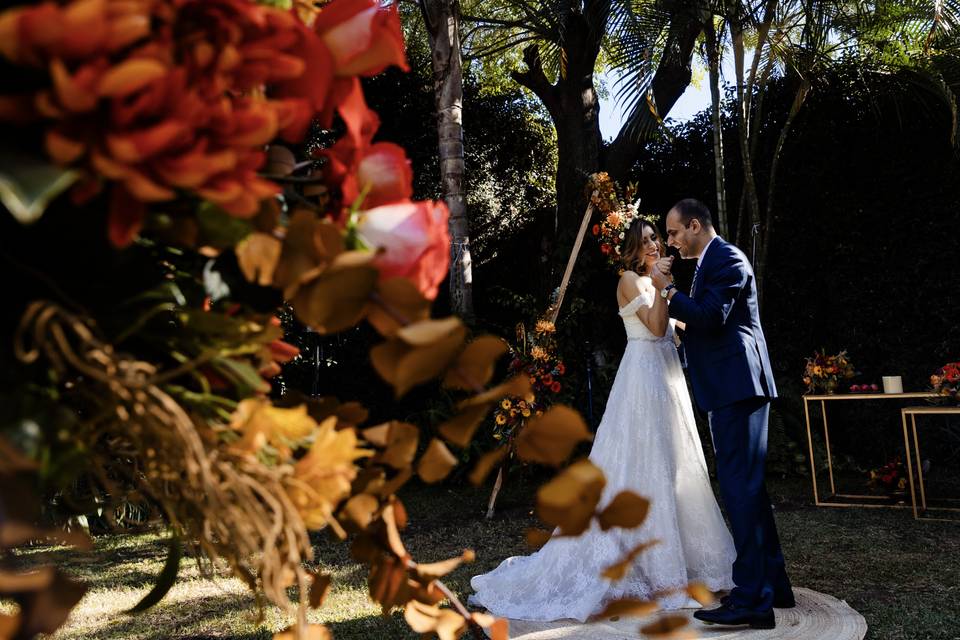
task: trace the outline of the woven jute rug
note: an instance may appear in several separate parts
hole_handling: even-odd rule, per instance
[[[794,588],[797,606],[791,609],[779,609],[775,610],[777,625],[774,630],[758,630],[704,625],[692,617],[693,609],[671,613],[684,615],[691,619],[682,637],[716,640],[863,640],[867,630],[867,625],[862,615],[837,598],[807,589]],[[655,621],[658,614],[644,618],[621,618],[615,621],[601,621],[586,623],[574,621],[537,622],[510,620],[510,640],[649,640],[640,631],[640,627]]]

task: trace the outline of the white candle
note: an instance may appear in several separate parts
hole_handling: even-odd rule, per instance
[[[882,380],[884,393],[889,394],[896,394],[903,393],[902,381],[901,376],[883,376]]]

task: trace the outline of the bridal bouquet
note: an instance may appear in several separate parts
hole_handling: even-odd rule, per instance
[[[821,389],[828,394],[833,394],[839,385],[840,380],[853,378],[857,373],[855,368],[850,361],[845,350],[835,355],[827,355],[821,352],[815,352],[813,357],[807,358],[803,379],[809,394]]]
[[[610,266],[615,267],[622,273],[624,267],[622,259],[622,245],[628,229],[639,219],[645,219],[655,224],[655,216],[639,214],[637,205],[639,201],[631,202],[636,194],[636,185],[632,183],[628,184],[622,200],[617,193],[617,185],[605,171],[591,175],[587,187],[594,209],[600,213],[600,220],[592,226],[592,235],[597,239],[600,249]]]
[[[933,391],[945,397],[960,401],[960,362],[952,362],[946,364],[931,375],[930,380]]]

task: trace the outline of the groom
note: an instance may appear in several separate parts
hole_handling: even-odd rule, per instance
[[[755,628],[775,628],[774,607],[794,607],[794,601],[764,480],[770,401],[777,395],[763,331],[760,324],[754,273],[744,253],[716,235],[708,207],[693,198],[678,201],[665,218],[669,245],[678,249],[682,258],[698,260],[690,295],[678,291],[669,279],[669,259],[662,261],[661,270],[653,270],[654,285],[669,302],[670,316],[686,324],[684,342],[694,395],[698,404],[709,414],[721,494],[729,518],[737,554],[733,569],[735,587],[716,610],[699,610],[693,615],[704,622],[726,625],[748,625]]]

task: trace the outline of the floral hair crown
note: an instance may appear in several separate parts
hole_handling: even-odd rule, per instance
[[[594,209],[600,213],[600,220],[592,226],[592,234],[598,241],[601,250],[609,264],[621,271],[625,268],[622,256],[626,233],[635,222],[640,221],[646,222],[656,229],[660,217],[639,212],[640,199],[630,202],[636,192],[636,185],[632,183],[627,186],[622,201],[617,194],[617,184],[604,172],[591,175],[587,186]]]

